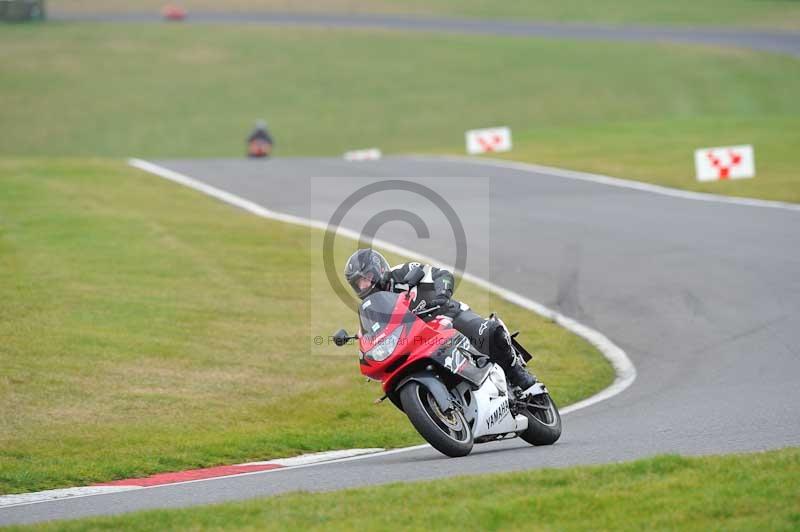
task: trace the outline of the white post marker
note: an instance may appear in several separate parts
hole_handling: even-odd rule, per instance
[[[734,146],[697,149],[695,153],[696,177],[698,181],[712,181],[755,177],[754,151],[751,145]]]
[[[512,147],[511,130],[507,127],[496,127],[494,128],[470,130],[466,132],[466,147],[467,153],[472,155],[477,154],[511,151]]]
[[[381,159],[382,155],[381,150],[377,148],[370,148],[372,149],[357,150],[345,152],[343,158],[348,161],[356,161],[377,160]]]

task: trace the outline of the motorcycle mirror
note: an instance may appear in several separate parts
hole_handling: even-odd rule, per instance
[[[333,335],[333,340],[335,345],[340,347],[346,345],[348,341],[354,338],[348,335],[347,331],[345,329],[341,329]]]
[[[410,288],[418,285],[421,280],[425,277],[425,273],[422,267],[415,267],[409,271],[406,275],[403,280],[403,284],[407,284]]]

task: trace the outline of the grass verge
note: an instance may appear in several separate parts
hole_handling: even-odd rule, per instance
[[[319,494],[298,493],[258,500],[191,509],[144,512],[123,516],[54,523],[33,528],[40,530],[263,530],[396,530],[399,522],[405,530],[673,530],[796,530],[800,524],[800,493],[796,482],[800,471],[800,450],[795,448],[765,453],[716,457],[690,458],[668,455],[624,464],[530,471],[521,473],[456,478],[431,482],[392,485]]]
[[[665,24],[756,27],[766,29],[800,29],[800,7],[796,3],[778,0],[674,0],[670,2],[655,0],[564,0],[557,2],[522,0],[508,0],[501,2],[485,0],[314,0],[299,2],[288,0],[228,0],[223,3],[212,0],[184,0],[179,3],[191,11],[263,11],[317,13],[331,13],[443,15],[461,17],[529,19],[537,21]],[[50,0],[48,4],[52,10],[65,13],[93,13],[158,12],[164,4],[162,0],[138,0],[135,4],[125,0]]]
[[[242,155],[244,137],[257,117],[267,117],[277,138],[277,155],[339,154],[348,149],[377,145],[387,152],[463,152],[463,130],[506,123],[515,131],[515,149],[510,158],[700,190],[800,202],[800,150],[800,63],[794,58],[735,49],[658,44],[584,43],[528,39],[255,27],[224,27],[93,24],[47,24],[7,27],[0,35],[0,98],[0,126],[11,133],[0,141],[0,156],[31,156],[198,157]],[[694,182],[693,149],[731,144],[755,144],[757,177],[749,181],[703,184]]]
[[[115,161],[63,159],[38,160],[0,159],[0,420],[0,493],[24,492],[227,463],[235,463],[337,448],[402,446],[422,442],[403,415],[388,404],[374,406],[371,401],[381,394],[377,385],[363,383],[354,349],[314,348],[311,337],[357,323],[332,293],[311,292],[310,286],[324,286],[322,268],[312,268],[312,232],[306,228],[264,220]],[[535,369],[564,405],[602,389],[614,379],[611,368],[594,348],[559,327],[464,283],[458,295],[485,313],[497,309],[508,323],[522,330],[527,344],[539,355]],[[337,251],[340,263],[350,250],[344,244]],[[311,304],[316,306],[312,331]]]

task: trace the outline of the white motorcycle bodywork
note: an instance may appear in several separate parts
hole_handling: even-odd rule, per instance
[[[477,440],[485,436],[511,435],[525,430],[528,425],[528,419],[523,415],[512,416],[509,407],[508,389],[505,374],[500,366],[494,363],[492,368],[479,388],[475,391],[469,383],[463,382],[457,385],[453,392],[458,395],[459,402],[463,405],[463,412],[467,421],[472,427],[473,437]],[[528,392],[536,394],[533,389]]]

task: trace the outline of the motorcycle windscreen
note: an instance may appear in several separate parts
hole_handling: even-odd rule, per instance
[[[412,323],[416,318],[414,314],[408,311],[407,305],[400,304],[400,299],[404,295],[381,291],[370,296],[361,303],[359,310],[360,322],[362,335],[368,339],[378,335],[390,324],[405,323]]]

